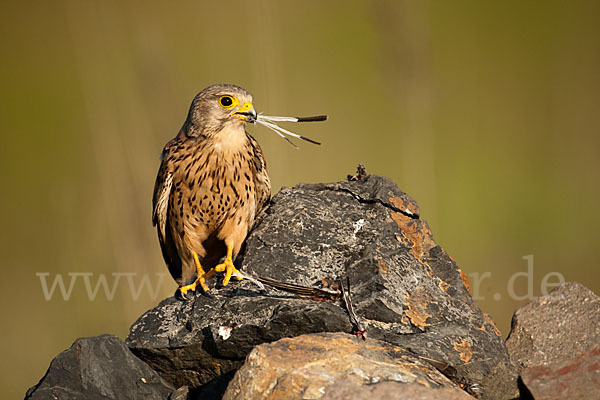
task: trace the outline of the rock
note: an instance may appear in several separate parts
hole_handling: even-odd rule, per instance
[[[421,386],[437,388],[450,388],[452,391],[464,395],[460,399],[470,398],[453,383],[431,366],[406,350],[377,340],[364,341],[352,335],[340,333],[321,333],[280,340],[273,343],[260,345],[250,352],[244,365],[238,370],[224,395],[223,400],[243,399],[247,400],[314,399],[321,398],[332,384],[344,380],[361,385],[392,381],[404,384],[414,382]],[[377,390],[384,394],[384,388]],[[355,398],[354,395],[341,398]]]
[[[474,398],[459,390],[447,388],[429,388],[416,383],[405,384],[391,381],[381,382],[376,384],[366,385],[359,385],[349,380],[344,380],[334,383],[327,387],[325,395],[320,400],[345,400],[349,399],[356,400],[404,400],[408,399],[415,400],[473,400]]]
[[[369,337],[381,340],[423,356],[450,363],[449,378],[467,387],[481,387],[481,399],[506,399],[517,394],[516,375],[503,341],[492,320],[477,307],[465,287],[466,279],[449,255],[436,243],[415,202],[388,179],[371,175],[356,181],[322,184],[303,184],[281,190],[261,216],[236,262],[245,272],[312,287],[327,278],[334,281],[348,275],[352,284],[351,291],[357,315],[367,328]],[[257,345],[309,333],[326,332],[350,332],[352,328],[342,302],[313,301],[294,297],[270,288],[263,292],[247,279],[213,291],[214,299],[200,294],[190,301],[183,303],[171,297],[143,315],[131,327],[127,343],[133,351],[176,387],[188,385],[192,392],[202,387],[223,388],[251,350]]]
[[[536,366],[525,369],[521,374],[523,382],[535,400],[584,399],[600,399],[600,347],[596,346],[589,351],[569,360],[554,362],[541,366]]]
[[[185,386],[182,386],[176,390],[171,393],[168,399],[169,400],[188,400],[189,398],[189,387]]]
[[[351,327],[344,312],[339,306],[328,303],[319,303],[291,298],[284,299],[263,297],[241,291],[233,297],[225,297],[220,294],[215,298],[196,297],[195,301],[184,302],[171,298],[164,301],[156,308],[145,314],[133,326],[127,342],[133,351],[161,373],[163,377],[177,387],[187,385],[191,388],[197,388],[208,383],[221,386],[218,379],[240,367],[246,356],[256,345],[286,337],[321,331],[349,331]]]
[[[506,343],[512,360],[520,369],[570,359],[575,356],[590,350],[600,342],[600,298],[591,291],[579,283],[564,283],[545,296],[540,297],[518,309],[513,316],[511,331]]]
[[[27,391],[26,399],[36,400],[47,399],[87,399],[91,400],[100,399],[166,399],[174,389],[146,364],[133,355],[121,340],[115,336],[109,335],[102,335],[95,337],[77,339],[70,348],[61,353],[52,361],[48,370],[39,383]]]

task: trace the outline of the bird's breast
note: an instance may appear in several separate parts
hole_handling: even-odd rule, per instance
[[[174,204],[180,217],[190,226],[204,226],[214,230],[228,219],[242,217],[247,222],[254,219],[256,207],[256,195],[253,177],[255,173],[253,168],[252,149],[244,133],[244,145],[225,147],[224,143],[215,142],[210,145],[206,145],[189,154],[179,165],[173,196]]]

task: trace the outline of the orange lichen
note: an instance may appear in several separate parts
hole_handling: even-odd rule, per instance
[[[460,342],[455,342],[454,341],[453,346],[456,351],[460,353],[460,359],[465,363],[469,362],[472,357],[472,353],[471,344],[465,339],[464,339],[459,343]]]
[[[470,284],[467,276],[459,267],[457,270],[465,287],[467,291],[470,291]]]
[[[493,329],[495,334],[499,337],[501,337],[501,331],[498,329],[490,315],[489,315],[485,313],[483,315],[484,317],[484,321],[490,325]]]
[[[447,291],[450,286],[448,283],[440,280],[439,284],[438,284],[441,290],[445,292],[447,292]]]
[[[399,197],[389,197],[389,201],[392,205],[398,209],[415,215],[419,215],[420,211],[416,203],[412,202],[407,199]]]
[[[420,262],[426,264],[424,258],[431,248],[435,246],[432,236],[432,233],[427,224],[420,220],[412,218],[399,212],[392,212],[391,217],[396,223],[400,229],[403,240],[396,235],[396,239],[398,240],[410,248],[410,253]]]
[[[378,260],[378,271],[383,274],[387,273],[387,266],[382,260]]]
[[[427,307],[430,302],[428,294],[421,289],[417,289],[416,291],[409,295],[405,296],[405,306],[408,308],[405,312],[406,316],[410,319],[412,325],[422,327],[429,326],[431,325],[425,321],[433,315],[427,313]]]

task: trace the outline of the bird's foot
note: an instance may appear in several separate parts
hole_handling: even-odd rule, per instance
[[[235,267],[231,258],[226,258],[224,262],[218,265],[214,269],[215,272],[221,272],[225,271],[225,276],[222,283],[224,287],[228,285],[233,273],[239,272]],[[242,280],[243,278],[239,276],[233,276],[237,280]]]
[[[209,277],[207,273],[200,276],[191,284],[179,287],[179,291],[182,297],[185,299],[188,292],[195,292],[199,285],[206,294],[210,294],[209,289],[206,283],[206,279]]]
[[[196,268],[197,272],[197,276],[196,280],[192,283],[188,285],[182,286],[179,289],[182,298],[186,299],[186,294],[190,291],[195,292],[198,285],[201,287],[205,294],[211,297],[209,289],[205,281],[216,274],[214,269],[205,272],[200,263],[198,254],[194,250],[192,253]]]

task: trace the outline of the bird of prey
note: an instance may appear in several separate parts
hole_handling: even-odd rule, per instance
[[[198,285],[208,294],[207,279],[219,272],[226,272],[222,283],[225,287],[237,270],[233,263],[248,232],[254,224],[256,217],[265,206],[270,198],[271,185],[262,151],[256,140],[244,130],[246,123],[260,123],[287,140],[287,135],[318,143],[279,127],[274,122],[297,122],[326,120],[326,116],[301,118],[291,117],[270,117],[258,115],[254,108],[251,94],[242,88],[234,85],[213,85],[203,90],[193,99],[187,118],[178,134],[165,145],[154,189],[152,222],[156,226],[163,256],[171,274],[179,286],[180,293],[184,298],[188,291],[195,291]],[[224,255],[224,261],[219,263]]]
[[[194,291],[199,284],[207,293],[208,289],[205,281],[216,272],[225,272],[223,286],[227,285],[235,269],[233,261],[256,217],[270,198],[271,184],[262,152],[256,140],[245,131],[245,122],[255,122],[257,116],[250,93],[240,87],[232,85],[215,85],[202,90],[193,100],[186,120],[178,134],[164,146],[162,161],[155,184],[153,200],[153,223],[157,228],[159,240],[165,261],[183,296],[190,290]],[[224,254],[224,263],[216,264]]]

